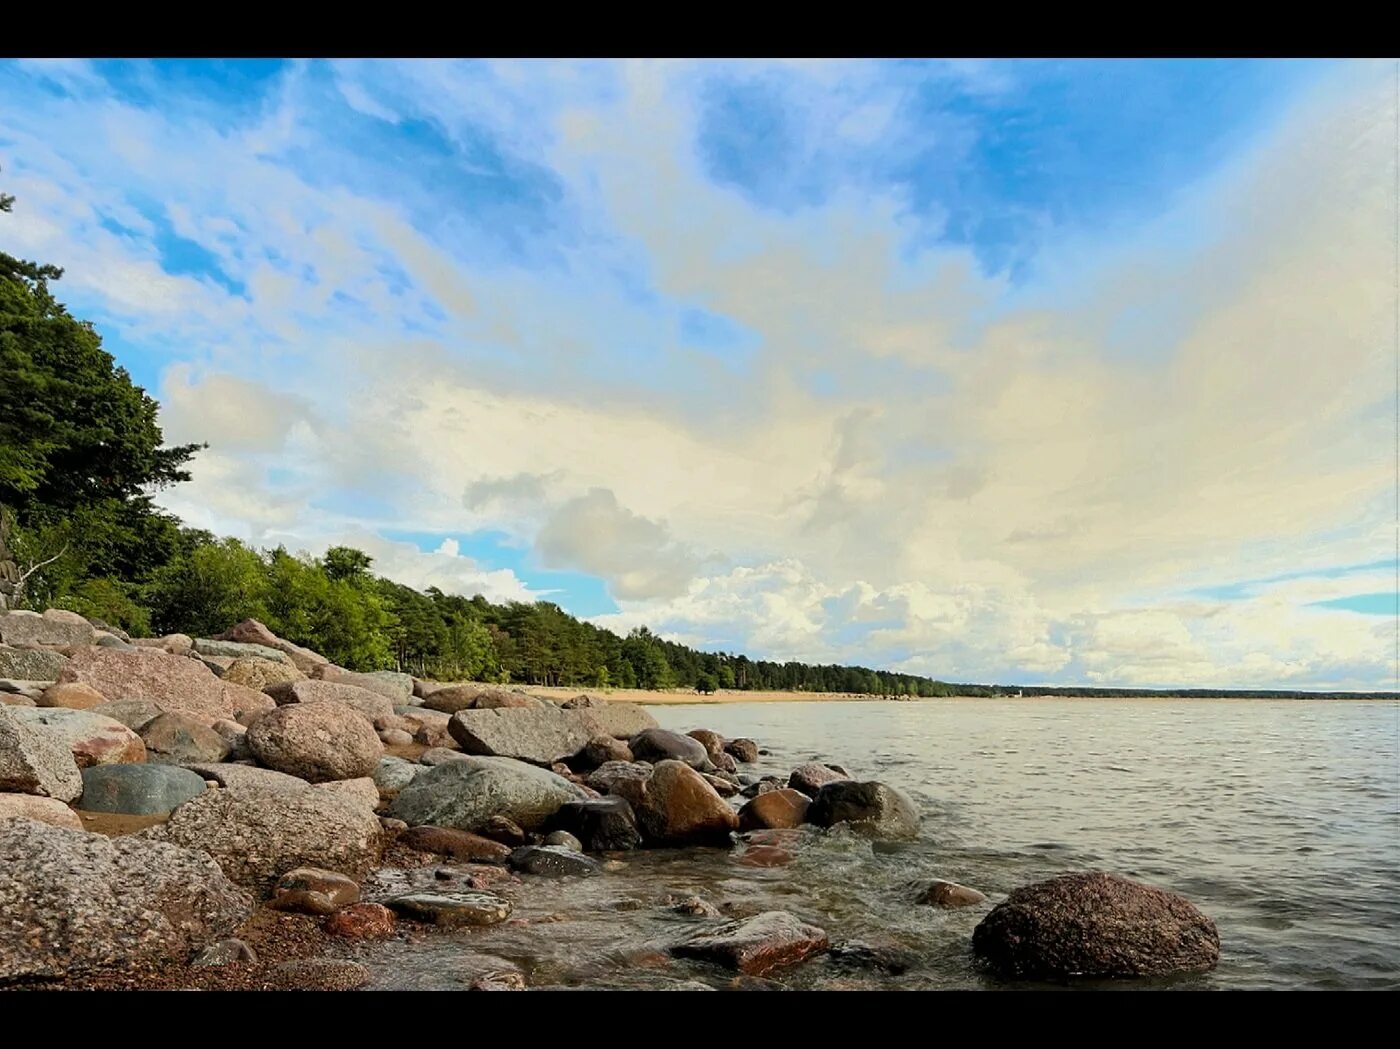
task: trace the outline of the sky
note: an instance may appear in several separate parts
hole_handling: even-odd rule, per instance
[[[352,543],[401,583],[499,599],[545,600],[621,633],[639,624],[704,650],[883,667],[950,680],[1162,687],[1392,689],[1397,683],[1397,63],[1378,61],[118,61],[0,62],[0,186],[18,202],[0,221],[0,249],[66,268],[57,292],[160,403],[168,441],[207,441],[188,482],[159,497],[193,527],[314,554]]]

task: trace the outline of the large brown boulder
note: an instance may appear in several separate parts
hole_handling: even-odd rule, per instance
[[[433,691],[424,698],[424,708],[451,714],[460,710],[473,709],[528,708],[542,706],[541,701],[523,693],[497,688],[489,688],[474,684],[465,684],[444,687]]]
[[[117,649],[95,646],[77,651],[59,676],[59,683],[75,682],[91,686],[110,702],[126,700],[153,700],[167,710],[178,712],[207,724],[223,718],[236,718],[239,713],[252,708],[265,709],[273,705],[261,692],[221,680],[198,660],[172,655],[156,648]]]
[[[577,754],[598,731],[589,719],[591,711],[564,711],[551,704],[532,709],[508,708],[460,710],[452,715],[449,727],[450,735],[468,755],[507,757],[544,766],[548,766]]]
[[[90,709],[106,703],[105,697],[95,689],[88,685],[77,683],[55,683],[45,690],[37,705],[41,707],[56,707],[81,710]]]
[[[377,719],[394,717],[394,706],[392,701],[382,694],[350,684],[320,680],[301,680],[270,685],[265,690],[279,706],[296,703],[333,702],[355,711],[372,724]]]
[[[287,655],[298,669],[305,673],[311,672],[315,667],[330,663],[327,659],[319,654],[291,643],[280,638],[258,620],[250,618],[240,622],[222,634],[218,635],[217,640],[222,640],[262,645],[282,652]]]
[[[730,832],[738,828],[738,816],[701,775],[682,761],[664,760],[655,765],[650,778],[641,785],[638,798],[628,798],[634,809],[639,829],[648,844],[663,845],[730,844]]]
[[[376,865],[382,846],[382,827],[374,813],[355,801],[326,792],[308,789],[283,795],[240,796],[230,790],[212,790],[177,807],[166,824],[141,832],[141,836],[209,852],[234,882],[266,893],[282,873],[299,866],[326,868],[360,880]]]
[[[761,794],[744,804],[738,813],[740,830],[796,828],[804,824],[810,801],[806,796],[790,788],[783,788]]]
[[[183,765],[195,763],[215,763],[223,761],[230,751],[229,743],[212,728],[178,713],[166,712],[145,723],[137,732],[145,745],[147,761],[162,764]]]
[[[122,723],[87,710],[76,710],[64,708],[15,708],[13,715],[37,731],[45,732],[68,747],[80,769],[109,764],[139,763],[146,761],[146,750],[140,736]]]
[[[691,730],[687,735],[701,744],[712,762],[718,763],[725,754],[725,739],[719,734],[710,730],[702,729]]]
[[[1206,971],[1215,967],[1219,957],[1219,940],[1215,924],[1184,897],[1114,875],[1096,872],[1063,876],[1016,889],[973,930],[973,953],[994,971],[1005,978],[1060,979],[1071,977],[1130,977]]]
[[[751,976],[758,976],[780,967],[795,964],[828,948],[831,942],[823,929],[803,922],[786,911],[769,911],[707,930],[672,948],[674,955],[709,961]]]
[[[263,715],[247,730],[246,739],[249,747],[262,765],[315,783],[372,776],[382,752],[382,745],[372,725],[357,712],[338,702],[289,703]]]
[[[16,715],[19,710],[33,709],[0,705],[0,791],[50,797],[64,802],[73,801],[81,795],[83,787],[81,774],[73,755],[65,742],[37,726],[28,724]]]
[[[216,863],[204,853],[133,836],[113,838],[21,819],[0,822],[0,982],[30,978],[65,978],[106,967],[132,967],[148,962],[186,961],[203,946],[232,932],[250,913],[253,901],[227,878]]]
[[[791,772],[787,786],[813,798],[822,787],[830,783],[845,781],[851,778],[843,772],[817,762],[810,762],[797,767]]]

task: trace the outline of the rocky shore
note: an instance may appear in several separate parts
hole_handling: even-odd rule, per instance
[[[785,868],[808,834],[853,833],[891,848],[920,836],[919,807],[895,785],[861,779],[843,767],[811,762],[779,775],[759,770],[760,744],[699,729],[684,734],[663,729],[643,706],[584,694],[561,701],[492,685],[427,682],[394,672],[353,673],[247,619],[216,638],[133,639],[68,611],[0,614],[0,987],[349,989],[370,983],[373,974],[345,948],[522,922],[516,911],[542,879],[618,878],[639,850],[742,850],[741,862],[753,867]],[[939,880],[917,886],[909,905],[987,910],[967,948],[991,976],[1017,981],[1131,977],[1206,971],[1216,964],[1220,947],[1214,924],[1182,897],[1108,874],[1087,872],[1025,886],[995,904],[973,888]],[[690,916],[665,953],[707,971],[764,979],[821,957],[853,959],[866,949],[798,914],[777,910],[729,914],[698,897],[665,904]],[[469,980],[473,990],[528,989],[530,973],[488,965]]]

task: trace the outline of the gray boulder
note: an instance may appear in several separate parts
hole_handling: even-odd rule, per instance
[[[659,728],[646,729],[632,738],[629,745],[635,759],[654,763],[667,760],[678,760],[696,769],[706,769],[711,766],[705,746],[697,740],[683,734]]]
[[[64,802],[73,801],[81,795],[83,788],[81,774],[72,753],[64,741],[20,719],[15,712],[26,708],[0,706],[0,792],[28,794],[54,798]]]
[[[145,747],[139,735],[121,723],[88,710],[61,708],[18,708],[13,711],[14,716],[38,731],[45,732],[68,747],[80,769],[96,765],[142,762],[146,759]]]
[[[328,663],[320,665],[310,672],[313,678],[359,687],[382,695],[390,700],[391,704],[403,704],[413,696],[413,677],[408,674],[390,671],[378,671],[367,673],[352,672]]]
[[[184,768],[157,764],[96,765],[82,772],[83,793],[79,808],[84,811],[136,815],[167,814],[180,805],[205,793],[207,787],[203,776]]]
[[[41,615],[30,611],[18,610],[0,614],[0,643],[9,646],[50,646],[59,647],[92,645],[96,631],[88,621],[75,613],[54,609],[50,609]]]
[[[306,780],[270,769],[233,763],[199,763],[186,766],[189,770],[196,773],[206,780],[212,780],[229,794],[248,799],[264,797],[282,797],[299,794],[307,790],[311,786]]]
[[[200,656],[228,658],[235,660],[254,657],[280,663],[290,664],[291,660],[285,653],[274,648],[258,644],[201,638],[192,641],[192,650]]]
[[[413,826],[425,824],[475,832],[497,816],[508,818],[527,830],[541,827],[563,804],[587,797],[580,788],[547,770],[504,758],[472,757],[427,768],[401,789],[389,808],[389,815]]]
[[[550,705],[536,708],[467,709],[453,714],[449,726],[449,733],[465,752],[473,755],[506,757],[547,766],[577,754],[597,732],[597,726],[588,720],[592,711],[565,711]]]
[[[822,827],[830,827],[843,823],[860,833],[876,839],[893,840],[910,840],[917,837],[920,820],[919,812],[907,795],[887,785],[873,781],[859,782],[846,780],[827,784],[818,791],[806,813],[807,822]]]
[[[394,702],[380,693],[347,683],[318,680],[304,680],[270,685],[263,688],[279,706],[295,703],[333,702],[353,710],[372,723],[375,719],[392,717],[394,713]]]
[[[107,967],[130,967],[146,962],[185,961],[206,944],[232,932],[251,913],[252,899],[232,883],[208,855],[135,836],[112,838],[21,819],[0,824],[0,982],[38,978],[64,978]]]
[[[67,658],[58,653],[41,650],[16,648],[8,645],[0,645],[0,678],[6,679],[42,681],[55,681],[68,661]]]
[[[635,703],[610,701],[601,704],[580,708],[588,714],[590,722],[603,733],[619,739],[629,740],[643,731],[660,727],[659,723],[645,708]]]

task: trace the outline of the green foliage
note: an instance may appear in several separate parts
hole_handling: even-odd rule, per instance
[[[697,676],[696,687],[697,692],[704,694],[712,694],[717,691],[719,686],[717,676],[712,674],[703,672]]]
[[[258,553],[232,538],[216,541],[208,533],[185,532],[182,550],[168,563],[156,571],[145,590],[152,626],[157,633],[184,632],[196,636],[206,636],[223,631],[236,622],[249,617],[264,619],[269,616],[264,599],[268,588],[266,565]]]

